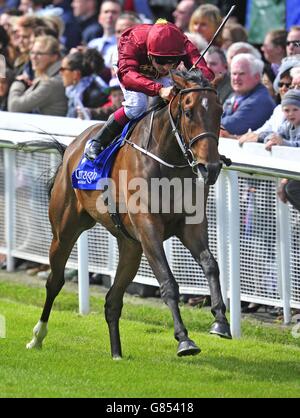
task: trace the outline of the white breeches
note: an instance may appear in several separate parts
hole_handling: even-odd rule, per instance
[[[122,84],[121,85],[125,100],[123,103],[124,110],[127,117],[131,119],[137,118],[147,111],[148,107],[148,102],[149,96],[143,93],[139,92],[132,91],[126,90]],[[156,81],[161,84],[165,87],[169,87],[169,86],[173,85],[173,80],[169,77],[162,77]]]

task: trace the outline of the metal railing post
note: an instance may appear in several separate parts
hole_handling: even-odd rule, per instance
[[[7,251],[6,256],[7,267],[7,271],[10,272],[14,271],[15,266],[14,259],[12,255],[13,249],[14,236],[15,220],[15,151],[11,149],[4,149],[4,167],[5,189],[5,235]]]
[[[280,261],[279,271],[280,275],[283,305],[284,323],[288,325],[291,321],[290,298],[291,297],[290,290],[290,234],[289,209],[287,204],[285,204],[279,199],[277,199],[278,224],[278,240],[277,251],[279,252],[278,257]]]
[[[239,197],[239,185],[237,172],[229,171],[226,173],[229,180],[229,206],[228,204],[229,219],[228,223],[229,231],[228,246],[229,244],[230,276],[230,317],[231,331],[233,338],[241,338],[241,316],[240,293],[240,211],[238,195]]]
[[[175,238],[170,238],[164,242],[164,248],[166,256],[167,259],[171,269],[171,271],[173,267],[172,264],[173,260],[172,251],[172,245],[173,241],[171,241]]]
[[[109,255],[108,266],[110,273],[110,285],[112,285],[114,281],[116,272],[116,270],[118,263],[118,259],[119,259],[118,255],[116,238],[112,235],[110,233],[108,237],[109,243]]]
[[[79,313],[82,315],[86,315],[90,312],[89,295],[89,282],[88,259],[88,234],[85,230],[81,235],[78,240],[78,281],[79,303]]]
[[[215,190],[216,194],[216,224],[217,244],[218,262],[220,273],[220,282],[223,300],[228,310],[229,305],[228,294],[228,275],[226,251],[227,247],[227,217],[226,194],[226,174],[221,170],[216,186]]]

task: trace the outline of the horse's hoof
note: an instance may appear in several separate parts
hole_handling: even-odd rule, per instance
[[[232,339],[232,337],[229,325],[230,324],[226,323],[215,322],[212,327],[210,331],[210,334],[219,336],[226,339]]]
[[[44,340],[47,335],[47,323],[42,323],[44,322],[39,321],[33,330],[33,338],[30,343],[27,344],[26,347],[28,350],[35,349],[42,349],[43,340]]]
[[[111,358],[115,361],[120,361],[124,359],[120,356],[114,356]]]
[[[195,355],[199,354],[201,351],[199,347],[191,340],[186,340],[179,343],[177,354],[179,357]]]
[[[26,349],[29,350],[35,349],[40,350],[42,349],[42,342],[37,340],[35,337],[34,337],[32,341],[26,345]]]

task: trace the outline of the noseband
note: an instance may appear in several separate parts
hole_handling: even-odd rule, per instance
[[[191,139],[187,145],[182,137],[178,128],[182,113],[182,108],[181,104],[182,96],[191,92],[198,91],[196,92],[211,91],[217,94],[216,90],[210,87],[193,87],[191,88],[183,89],[178,93],[179,97],[179,102],[178,104],[179,110],[176,122],[173,117],[171,111],[171,107],[174,100],[176,96],[170,101],[168,110],[170,122],[172,127],[172,131],[175,136],[179,146],[189,164],[193,169],[199,164],[196,159],[192,150],[193,145],[200,140],[207,138],[211,138],[218,143],[219,139],[215,133],[207,131],[200,134]]]

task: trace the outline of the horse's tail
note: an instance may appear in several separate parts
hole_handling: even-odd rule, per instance
[[[50,150],[51,149],[56,149],[60,155],[61,159],[54,173],[47,183],[48,195],[48,196],[50,200],[52,189],[53,189],[55,180],[59,170],[62,164],[64,155],[67,148],[67,146],[66,145],[61,143],[54,138],[52,138],[51,142],[50,140],[51,146]]]
[[[34,152],[43,152],[49,150],[54,150],[58,151],[61,160],[55,170],[53,175],[51,177],[47,182],[48,197],[50,198],[51,194],[58,171],[62,164],[62,162],[67,146],[63,144],[53,137],[47,140],[31,141],[27,141],[18,145],[17,150],[21,151]]]
[[[50,150],[57,150],[61,156],[62,159],[66,150],[67,146],[61,143],[56,139],[53,137],[49,138],[51,139],[44,140],[28,141],[18,144],[17,150],[21,151],[30,152],[40,152]]]

